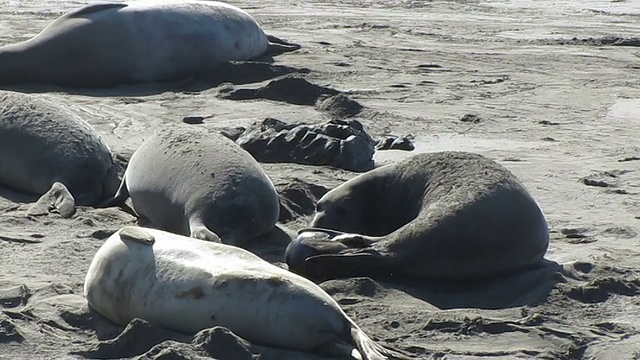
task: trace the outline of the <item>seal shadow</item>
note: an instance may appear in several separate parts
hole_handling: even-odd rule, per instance
[[[333,357],[329,358],[315,354],[253,344],[240,337],[227,328],[219,326],[204,329],[193,335],[181,334],[149,323],[136,317],[125,326],[120,327],[116,334],[107,338],[98,338],[97,342],[77,346],[69,354],[77,355],[90,359],[119,359],[126,358],[149,359],[190,359],[194,358],[237,359],[254,359],[258,358],[266,360],[339,360]],[[171,355],[163,357],[163,353]]]
[[[114,324],[101,323],[110,321],[92,309],[97,320],[93,329],[96,333],[97,341],[85,346],[78,347],[69,353],[73,355],[79,355],[85,358],[96,359],[131,358],[145,353],[158,344],[168,341],[174,341],[182,343],[190,343],[191,336],[182,334],[153,325],[139,318],[132,319],[126,326],[117,326]],[[104,329],[109,329],[109,332],[105,332]]]
[[[255,254],[266,261],[277,266],[283,263],[283,255],[287,246],[292,240],[296,236],[296,232],[286,227],[284,224],[277,223],[272,230],[267,233],[255,238],[250,241],[243,247],[247,250]],[[282,266],[286,269],[286,264]]]
[[[492,309],[502,309],[523,306],[533,306],[544,302],[558,283],[566,282],[565,276],[569,276],[561,265],[551,260],[543,259],[542,263],[536,267],[497,277],[493,277],[481,280],[453,282],[438,281],[428,282],[396,278],[374,279],[382,286],[403,292],[410,296],[430,304],[442,310],[465,308]]]
[[[37,201],[39,197],[38,195],[25,193],[0,185],[0,198],[3,198],[15,203],[23,204],[24,203],[33,203]]]
[[[0,85],[0,89],[19,92],[32,93],[59,92],[75,95],[82,95],[96,97],[127,96],[144,96],[160,94],[164,92],[198,92],[217,87],[224,83],[230,83],[236,85],[241,85],[260,82],[289,74],[306,74],[312,71],[307,68],[299,68],[290,66],[273,64],[274,60],[269,54],[255,60],[249,61],[231,61],[207,69],[197,74],[176,81],[138,84],[120,85],[104,88],[75,88],[36,84],[8,85]]]

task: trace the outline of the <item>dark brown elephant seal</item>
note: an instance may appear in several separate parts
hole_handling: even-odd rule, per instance
[[[185,127],[163,129],[147,140],[135,151],[129,162],[120,187],[114,198],[106,202],[103,206],[120,205],[130,196],[135,212],[147,219],[155,226],[167,231],[200,239],[238,245],[273,230],[279,216],[279,199],[273,184],[258,162],[247,152],[231,140],[216,132],[212,133]]]
[[[74,215],[76,205],[98,205],[116,191],[119,181],[110,149],[94,129],[75,114],[45,99],[26,94],[1,91],[0,96],[0,185],[29,194],[43,195],[27,212],[32,215],[44,214],[51,211],[58,212],[65,218]]]
[[[544,216],[538,205],[518,179],[508,170],[495,162],[477,154],[462,152],[440,152],[420,154],[394,164],[381,167],[351,179],[325,194],[317,203],[317,212],[310,226],[331,230],[313,229],[302,233],[286,250],[286,261],[292,271],[317,279],[360,276],[381,277],[399,277],[428,280],[471,280],[507,273],[535,266],[541,262],[549,243],[548,227]]]
[[[143,0],[126,2],[101,2],[90,4],[66,14],[55,20],[33,38],[20,43],[0,47],[0,85],[27,84],[44,84],[85,88],[106,87],[114,85],[173,81],[195,75],[227,61],[253,59],[267,52],[273,53],[298,49],[300,47],[266,35],[252,16],[237,7],[216,1],[180,0],[150,1]]]

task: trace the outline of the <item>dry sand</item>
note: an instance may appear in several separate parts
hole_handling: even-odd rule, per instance
[[[640,54],[638,41],[616,42],[611,37],[629,38],[640,35],[640,7],[636,1],[491,1],[332,0],[230,1],[252,13],[268,32],[301,44],[303,49],[274,58],[278,64],[311,69],[304,77],[313,83],[341,90],[368,108],[359,119],[374,136],[392,134],[416,136],[417,151],[466,150],[481,153],[509,167],[528,187],[549,219],[552,240],[547,256],[550,263],[542,269],[482,283],[461,285],[423,284],[388,284],[363,278],[329,281],[321,284],[369,335],[384,345],[427,359],[531,358],[550,359],[640,359],[640,237],[640,151],[636,121],[640,112]],[[81,208],[71,220],[56,216],[26,217],[29,200],[3,190],[0,206],[0,359],[68,358],[69,352],[90,349],[100,339],[112,338],[122,330],[87,312],[82,294],[82,281],[89,262],[107,234],[136,219],[118,209]],[[327,118],[313,107],[266,100],[236,101],[217,98],[221,86],[196,92],[154,91],[141,95],[96,90],[91,96],[53,92],[41,94],[79,113],[102,134],[113,150],[127,158],[154,129],[181,121],[184,115],[216,114],[199,126],[209,129],[245,125],[271,116],[285,121],[321,122]],[[0,1],[0,45],[9,44],[31,37],[56,17],[84,1],[4,1]],[[269,164],[264,166],[280,190],[295,178],[330,188],[355,174],[346,171],[288,164]],[[411,153],[392,151],[375,154],[380,162],[395,160]],[[285,224],[294,230],[307,224],[309,216]],[[277,262],[283,248],[260,254]],[[465,114],[479,115],[480,123],[460,121]]]

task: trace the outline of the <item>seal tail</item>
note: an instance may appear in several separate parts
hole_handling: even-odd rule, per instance
[[[287,41],[281,39],[272,35],[265,34],[269,42],[268,47],[265,54],[274,55],[278,55],[283,53],[297,50],[301,48],[300,44],[291,43]]]

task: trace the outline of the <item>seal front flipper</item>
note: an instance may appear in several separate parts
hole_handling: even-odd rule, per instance
[[[274,36],[265,34],[269,42],[267,49],[263,55],[278,55],[283,53],[297,50],[301,48],[300,44],[291,43]]]
[[[27,214],[32,216],[43,215],[53,212],[57,212],[64,218],[70,218],[75,212],[75,199],[64,184],[59,182],[55,182],[50,189],[50,190],[40,197],[36,203],[30,207]]]
[[[202,240],[214,242],[221,243],[220,237],[215,233],[206,227],[199,218],[193,217],[189,219],[190,237]]]

